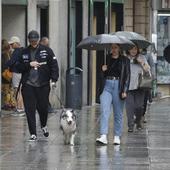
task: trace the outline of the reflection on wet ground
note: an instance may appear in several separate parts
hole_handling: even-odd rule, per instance
[[[96,146],[95,141],[96,138],[99,134],[98,130],[99,128],[99,105],[89,107],[85,107],[77,113],[78,119],[78,128],[74,146],[68,146],[63,144],[63,135],[59,128],[59,123],[60,111],[50,114],[48,124],[50,135],[48,139],[44,137],[39,126],[37,126],[38,132],[38,140],[35,142],[28,142],[29,135],[27,127],[26,117],[19,117],[11,115],[3,115],[0,119],[0,169],[3,170],[75,170],[150,170],[148,169],[157,170],[168,170],[170,163],[170,116],[169,112],[170,110],[169,105],[170,101],[168,99],[162,101],[156,102],[152,104],[147,114],[147,123],[142,131],[136,131],[133,133],[128,133],[126,125],[126,114],[124,117],[124,129],[121,141],[123,143],[119,146],[113,146],[113,120],[113,115],[110,121],[109,142],[108,146]]]

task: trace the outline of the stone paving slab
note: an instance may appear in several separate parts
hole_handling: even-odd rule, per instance
[[[153,170],[169,170],[170,168],[170,106],[170,99],[168,98],[155,103],[154,103],[150,109],[149,121],[147,125],[148,141],[148,148],[150,160],[150,169]]]
[[[11,114],[4,114],[0,119],[0,170],[76,170],[169,170],[170,164],[170,110],[169,106],[170,100],[166,99],[167,100],[158,101],[152,104],[148,110],[147,117],[147,123],[142,131],[136,131],[133,133],[127,133],[126,113],[124,116],[124,126],[121,146],[113,146],[113,117],[111,115],[109,135],[109,144],[106,146],[96,146],[95,141],[96,138],[99,134],[99,119],[100,115],[99,110],[99,105],[89,107],[85,107],[77,113],[78,119],[78,127],[75,146],[67,146],[63,144],[63,137],[62,133],[59,129],[59,124],[60,110],[55,111],[57,112],[49,115],[48,125],[50,133],[50,135],[48,139],[43,136],[40,128],[37,125],[38,134],[38,138],[37,142],[28,142],[29,135],[27,126],[26,117],[15,116]]]

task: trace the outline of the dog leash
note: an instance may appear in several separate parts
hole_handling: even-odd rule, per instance
[[[64,109],[64,106],[61,100],[57,94],[56,95],[58,100],[62,109]]]

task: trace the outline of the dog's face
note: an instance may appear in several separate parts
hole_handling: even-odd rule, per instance
[[[76,116],[74,112],[74,110],[68,109],[70,110],[65,109],[62,111],[61,118],[61,119],[66,121],[68,125],[72,125],[72,123],[76,121]]]

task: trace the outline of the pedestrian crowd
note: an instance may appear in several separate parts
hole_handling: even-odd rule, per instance
[[[147,53],[145,48],[143,49],[139,48],[138,44],[134,43],[135,45],[131,48],[127,50],[123,56],[120,48],[120,44],[113,44],[112,47],[111,52],[108,56],[110,59],[107,65],[103,65],[102,69],[105,79],[105,84],[102,92],[100,96],[100,108],[101,112],[100,121],[100,136],[96,140],[97,144],[107,145],[108,141],[108,137],[109,119],[112,112],[112,108],[113,106],[114,120],[114,139],[113,143],[116,145],[120,145],[121,141],[122,130],[123,124],[123,110],[125,105],[127,117],[127,124],[129,133],[133,133],[136,128],[139,132],[143,127],[143,123],[146,123],[145,116],[147,108],[148,100],[151,104],[152,100],[152,88],[148,87],[149,88],[143,88],[139,87],[139,83],[140,75],[147,74],[150,76],[151,83],[155,78],[155,65],[152,56],[148,53]]]
[[[30,140],[34,142],[37,138],[36,123],[36,111],[38,112],[40,119],[40,126],[45,137],[49,137],[49,132],[47,126],[48,113],[52,109],[49,100],[49,95],[51,86],[55,87],[59,76],[59,69],[56,57],[49,45],[49,41],[48,37],[42,37],[41,40],[38,31],[33,30],[28,33],[27,39],[28,38],[29,45],[25,48],[21,46],[20,38],[13,35],[9,41],[2,39],[2,60],[1,64],[2,76],[2,109],[9,110],[15,110],[17,114],[22,113],[26,113],[27,121],[30,134]],[[134,43],[134,46],[123,52],[119,43],[113,43],[111,47],[111,51],[108,55],[108,62],[102,66],[101,70],[102,70],[105,80],[104,87],[100,97],[100,108],[101,112],[100,119],[100,136],[95,140],[99,144],[108,144],[108,140],[107,137],[109,129],[109,119],[113,108],[114,116],[114,139],[113,143],[120,146],[123,124],[123,116],[124,108],[126,108],[128,132],[131,133],[136,129],[140,131],[143,127],[143,123],[146,122],[145,117],[146,111],[148,101],[152,103],[152,88],[139,88],[139,79],[141,75],[146,74],[150,75],[153,81],[155,78],[155,67],[152,56],[147,53],[147,49],[139,47],[137,43]]]

